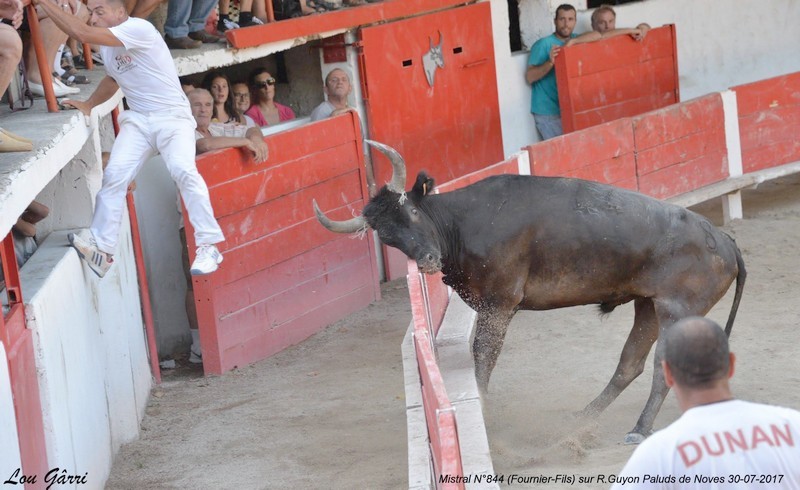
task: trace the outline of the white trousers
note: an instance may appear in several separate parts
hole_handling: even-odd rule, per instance
[[[144,162],[160,152],[171,176],[177,185],[186,206],[190,221],[195,229],[195,242],[198,246],[223,242],[224,236],[214,216],[206,183],[196,168],[195,155],[195,121],[188,107],[184,109],[174,109],[146,114],[129,111],[123,111],[118,119],[120,130],[112,149],[111,155],[103,176],[102,187],[97,196],[95,210],[91,230],[100,250],[111,254],[115,253],[126,200],[127,188],[134,179]]]

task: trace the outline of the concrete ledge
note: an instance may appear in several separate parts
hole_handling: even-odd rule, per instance
[[[666,200],[668,202],[686,207],[692,206],[709,200],[718,197],[733,193],[745,188],[756,186],[764,181],[775,179],[800,172],[800,161],[761,170],[730,178],[686,193]]]

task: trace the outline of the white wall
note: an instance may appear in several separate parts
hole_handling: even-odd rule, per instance
[[[137,438],[151,383],[129,227],[125,219],[115,264],[102,280],[94,275],[71,248],[67,247],[66,231],[52,233],[21,270],[27,327],[32,330],[43,417],[49,467],[65,468],[72,474],[90,473],[88,488],[102,488],[110,470],[114,454],[121,444]]]
[[[616,7],[618,27],[628,27],[644,21],[655,27],[671,23],[676,25],[680,90],[681,100],[686,100],[741,84],[785,74],[800,71],[800,28],[800,2],[793,0],[764,0],[758,3],[746,0],[727,0],[723,3],[712,0],[646,0]],[[506,157],[528,144],[538,141],[529,108],[530,88],[524,80],[527,51],[523,54],[510,54],[508,47],[508,21],[506,0],[491,0],[504,146]],[[524,45],[529,47],[539,38],[552,32],[554,11],[558,3],[551,0],[520,0],[520,21]],[[580,2],[571,2],[579,9],[577,33],[590,30],[590,11],[583,9]]]

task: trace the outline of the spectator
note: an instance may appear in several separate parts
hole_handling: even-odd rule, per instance
[[[205,23],[215,5],[215,0],[169,0],[167,16],[164,27],[166,44],[171,49],[189,49],[198,48],[204,43],[218,43],[221,38],[205,31]]]
[[[67,41],[68,35],[55,24],[46,11],[37,8],[37,14],[48,70],[52,71],[61,45]],[[27,72],[28,84],[32,93],[41,97],[45,94],[38,62],[27,25],[23,24],[22,31],[26,34],[23,38],[24,48],[23,58]],[[75,17],[77,21],[84,23],[89,19],[89,12],[80,0],[68,0],[59,5],[55,5],[61,12]],[[58,76],[53,76],[53,87],[56,97],[62,97],[80,92],[79,88],[65,84]]]
[[[243,113],[249,109],[251,105],[250,89],[246,82],[235,82],[232,86],[232,91],[235,105],[237,109]]]
[[[265,0],[240,0],[240,8],[238,22],[239,27],[248,27],[256,25],[263,25],[266,18],[266,11]]]
[[[233,97],[230,96],[230,83],[228,78],[224,73],[217,71],[212,71],[203,80],[202,87],[211,93],[214,101],[212,121],[224,123],[235,123],[244,125],[248,125],[243,113],[238,110],[234,103]]]
[[[250,86],[252,90],[251,95],[253,105],[246,111],[246,115],[250,116],[256,124],[262,127],[272,125],[295,118],[294,111],[289,107],[278,103],[274,101],[276,80],[265,68],[258,68],[250,75]]]
[[[208,189],[195,164],[194,122],[186,95],[182,91],[173,60],[166,45],[153,25],[145,20],[128,16],[123,0],[90,0],[92,27],[65,13],[49,0],[31,0],[44,9],[60,28],[80,42],[100,45],[100,52],[107,74],[87,101],[67,100],[63,102],[74,107],[88,117],[94,107],[106,101],[121,88],[131,110],[124,111],[119,118],[120,131],[114,144],[98,195],[91,230],[69,235],[70,242],[97,276],[103,277],[112,265],[124,211],[126,190],[143,163],[157,152],[162,152],[168,169],[179,188],[195,230],[197,252],[191,274],[205,274],[214,272],[223,259],[215,244],[224,241],[224,236],[213,214]]]
[[[344,113],[350,110],[348,98],[352,90],[351,82],[347,72],[339,68],[335,68],[329,72],[325,79],[325,84],[324,91],[327,96],[327,100],[318,105],[312,112],[310,116],[311,121],[316,121]]]
[[[268,148],[259,129],[255,127],[235,126],[237,132],[232,135],[225,135],[222,123],[212,123],[212,114],[215,101],[210,92],[204,89],[195,89],[189,93],[189,100],[197,126],[195,135],[197,155],[212,150],[236,147],[245,148],[251,152],[256,163],[260,163],[266,160],[268,156]],[[200,343],[193,289],[189,265],[188,250],[183,222],[181,218],[179,231],[182,245],[182,258],[187,287],[185,302],[185,306],[193,342],[190,349],[190,363],[202,363],[202,351]]]
[[[591,20],[592,29],[601,34],[603,39],[614,37],[620,35],[629,35],[635,40],[640,41],[644,39],[651,27],[646,23],[639,23],[636,28],[617,29],[615,25],[616,18],[616,14],[613,8],[609,5],[601,5],[592,13]]]
[[[196,89],[188,94],[193,116],[197,125],[195,137],[196,141],[196,149],[198,154],[217,149],[237,147],[249,149],[253,154],[254,160],[258,163],[265,161],[268,155],[267,145],[263,140],[263,135],[258,127],[248,127],[239,124],[231,125],[212,121],[212,116],[214,104],[214,99],[210,92],[205,89]]]
[[[669,426],[655,433],[638,446],[621,472],[619,477],[640,477],[640,483],[615,484],[612,488],[702,488],[694,477],[701,476],[708,479],[722,478],[719,487],[744,488],[745,484],[756,485],[758,481],[730,480],[730,477],[750,475],[775,475],[764,488],[800,489],[800,412],[791,409],[737,400],[733,396],[728,382],[734,372],[735,355],[729,352],[728,339],[721,327],[711,320],[700,317],[691,317],[679,321],[665,331],[657,347],[663,354],[661,365],[667,386],[673,388],[683,415]],[[662,479],[658,485],[643,481],[643,475],[657,475]],[[678,481],[684,475],[689,478],[689,483]]]
[[[550,139],[563,133],[560,116],[560,110],[554,66],[555,59],[558,55],[562,47],[587,42],[597,41],[602,37],[599,33],[592,31],[578,36],[573,32],[576,24],[576,12],[574,7],[568,4],[563,4],[557,7],[554,20],[555,26],[555,32],[549,36],[538,40],[531,49],[526,72],[526,81],[532,85],[531,112],[534,116],[536,127],[541,136],[542,140]]]
[[[11,22],[11,25],[0,23],[0,93],[5,93],[16,71],[22,55],[22,43],[16,29],[21,25],[23,17],[23,8],[20,0],[0,0],[0,17]],[[31,140],[17,135],[0,128],[0,152],[32,151],[33,147]]]

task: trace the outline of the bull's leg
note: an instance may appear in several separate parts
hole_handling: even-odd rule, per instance
[[[488,384],[491,373],[495,366],[502,347],[509,323],[515,312],[503,311],[483,311],[478,312],[476,329],[473,342],[473,352],[476,380],[481,396],[485,395],[488,391]]]
[[[625,444],[638,444],[651,434],[655,419],[669,390],[666,384],[661,364],[663,357],[663,348],[660,341],[656,348],[654,359],[654,369],[650,395],[640,416],[635,426],[625,437]],[[689,305],[676,300],[664,301],[657,300],[654,304],[659,327],[659,335],[681,318],[692,315],[704,315],[711,307],[707,305]]]
[[[658,335],[658,325],[652,300],[648,298],[635,299],[635,317],[634,324],[622,351],[619,362],[613,376],[605,388],[583,411],[581,415],[588,416],[594,416],[605,410],[631,382],[643,372],[647,356]]]

